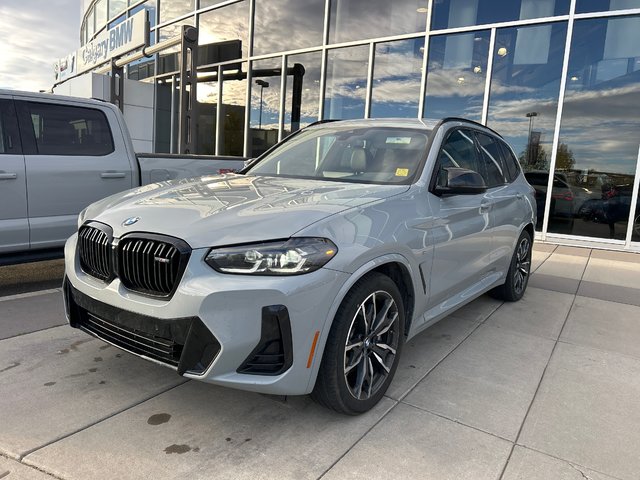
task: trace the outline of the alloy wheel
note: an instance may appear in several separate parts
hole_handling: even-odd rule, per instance
[[[393,366],[397,351],[400,337],[398,326],[399,315],[398,308],[392,296],[386,291],[379,290],[370,294],[358,307],[351,323],[345,344],[344,357],[344,376],[350,395],[359,400],[366,400],[376,393],[385,382]]]
[[[516,251],[516,257],[515,261],[516,263],[513,275],[513,287],[517,294],[521,294],[526,286],[526,281],[530,271],[531,261],[530,257],[531,253],[531,244],[528,238],[521,238]]]

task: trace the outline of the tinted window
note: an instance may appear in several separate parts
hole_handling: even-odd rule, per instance
[[[491,137],[481,133],[476,133],[481,154],[481,159],[484,164],[484,169],[486,173],[485,177],[485,181],[488,187],[492,187],[504,184],[509,181],[509,175],[502,158],[502,152],[497,141]]]
[[[38,155],[76,155],[99,156],[106,155],[114,151],[114,147],[107,119],[103,113],[95,109],[62,105],[26,102],[25,107],[32,125]]]
[[[256,0],[255,5],[255,17],[253,55],[262,55],[290,49],[293,44],[298,49],[322,45],[325,4],[325,0]]]
[[[12,100],[0,100],[0,154],[17,154],[21,152],[21,147],[18,133],[14,106]]]
[[[430,38],[429,47],[426,90],[424,101],[424,117],[438,119],[450,116],[460,116],[470,120],[481,121],[489,50],[490,31],[486,30],[478,32],[434,36]]]
[[[520,168],[519,163],[512,151],[506,143],[499,141],[502,148],[503,156],[511,181],[515,180],[519,176],[520,172]]]
[[[509,21],[548,17],[567,14],[569,9],[569,0],[517,0],[508,2],[496,0],[441,0],[433,2],[434,12],[431,26],[434,30]]]
[[[438,178],[442,178],[440,172],[445,168],[463,168],[474,171],[484,176],[484,172],[478,160],[472,132],[468,130],[454,130],[448,137],[442,146],[438,156],[438,163],[439,167]]]

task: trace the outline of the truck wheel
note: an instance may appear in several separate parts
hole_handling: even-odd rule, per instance
[[[391,382],[396,370],[404,339],[403,335],[405,320],[404,308],[398,287],[390,278],[382,274],[374,272],[357,281],[348,293],[336,313],[327,341],[315,386],[311,395],[319,404],[344,414],[355,415],[368,411],[379,402]]]
[[[489,292],[491,296],[498,299],[512,302],[520,300],[524,295],[528,282],[530,274],[532,250],[532,243],[530,234],[525,229],[521,234],[516,245],[506,279],[504,284],[494,288]]]

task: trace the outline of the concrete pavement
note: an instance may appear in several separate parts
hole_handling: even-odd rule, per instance
[[[341,479],[345,478],[388,479],[633,479],[640,478],[640,279],[640,255],[537,244],[534,253],[534,272],[524,300],[507,305],[483,296],[407,343],[395,379],[383,401],[370,413],[357,417],[343,417],[321,408],[305,397],[274,397],[231,390],[182,379],[171,370],[142,361],[64,325],[60,326],[61,299],[59,291],[0,300],[0,431],[0,479],[60,479],[66,480],[187,478],[202,479]]]

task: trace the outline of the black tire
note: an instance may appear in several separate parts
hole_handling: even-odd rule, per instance
[[[532,241],[531,236],[525,229],[521,234],[518,240],[513,254],[505,283],[493,289],[489,292],[492,297],[502,300],[512,302],[520,300],[523,296],[527,287],[530,274],[532,250]]]
[[[344,298],[336,314],[328,336],[315,386],[311,395],[319,404],[344,414],[355,415],[368,411],[378,403],[386,391],[394,376],[404,341],[405,314],[401,295],[397,286],[390,278],[374,271],[358,280]],[[373,305],[376,305],[376,317],[373,316]]]

